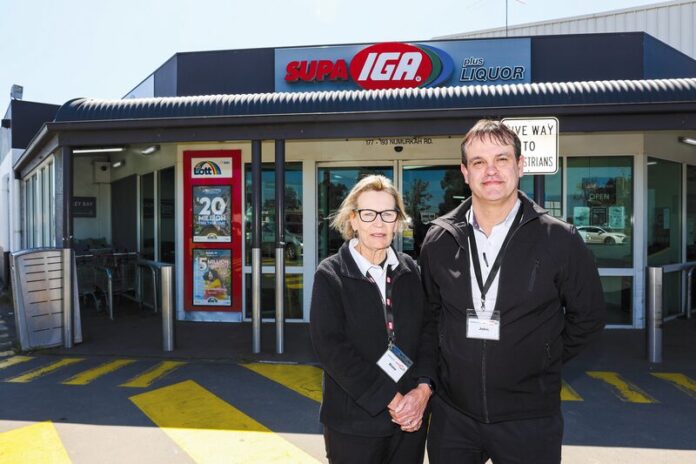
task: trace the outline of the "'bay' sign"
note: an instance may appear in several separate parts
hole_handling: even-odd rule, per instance
[[[553,174],[557,172],[558,168],[559,124],[557,117],[541,117],[539,118],[506,118],[501,121],[517,134],[521,142],[521,152],[524,157],[524,174]]]

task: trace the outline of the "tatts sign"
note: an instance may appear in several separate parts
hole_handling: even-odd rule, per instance
[[[294,92],[301,91],[348,90],[359,88],[369,90],[486,84],[530,82],[529,71],[531,52],[529,39],[498,39],[490,40],[436,42],[425,44],[415,44],[392,42],[375,44],[367,46],[346,46],[292,49],[276,49],[275,72],[276,91]]]

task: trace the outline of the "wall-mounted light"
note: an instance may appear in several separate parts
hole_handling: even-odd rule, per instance
[[[696,146],[696,138],[692,137],[685,137],[679,136],[681,137],[678,137],[679,142],[690,145],[692,145]]]
[[[112,168],[117,168],[121,167],[125,165],[125,160],[117,160],[119,161],[115,161],[111,163]]]
[[[105,147],[83,148],[75,148],[72,150],[73,154],[77,154],[100,153],[106,153],[123,152],[125,149],[125,147],[122,146],[118,147]]]
[[[141,150],[140,153],[144,155],[150,155],[154,153],[160,149],[160,146],[158,145],[151,145]]]

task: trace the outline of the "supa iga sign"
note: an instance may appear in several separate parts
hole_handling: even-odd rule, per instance
[[[506,118],[501,121],[517,134],[521,142],[521,153],[524,157],[524,174],[555,174],[558,168],[559,124],[558,119],[554,117],[543,117],[541,118]]]

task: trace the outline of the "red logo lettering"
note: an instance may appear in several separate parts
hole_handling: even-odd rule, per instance
[[[433,66],[429,56],[419,48],[409,44],[399,43],[382,43],[367,47],[356,54],[350,64],[350,75],[359,86],[366,89],[411,88],[419,87],[426,82],[432,70]]]
[[[292,61],[287,64],[286,71],[285,80],[289,82],[303,81],[308,82],[330,80],[330,81],[343,80],[348,80],[348,66],[344,59],[339,59],[334,62],[330,60]]]

